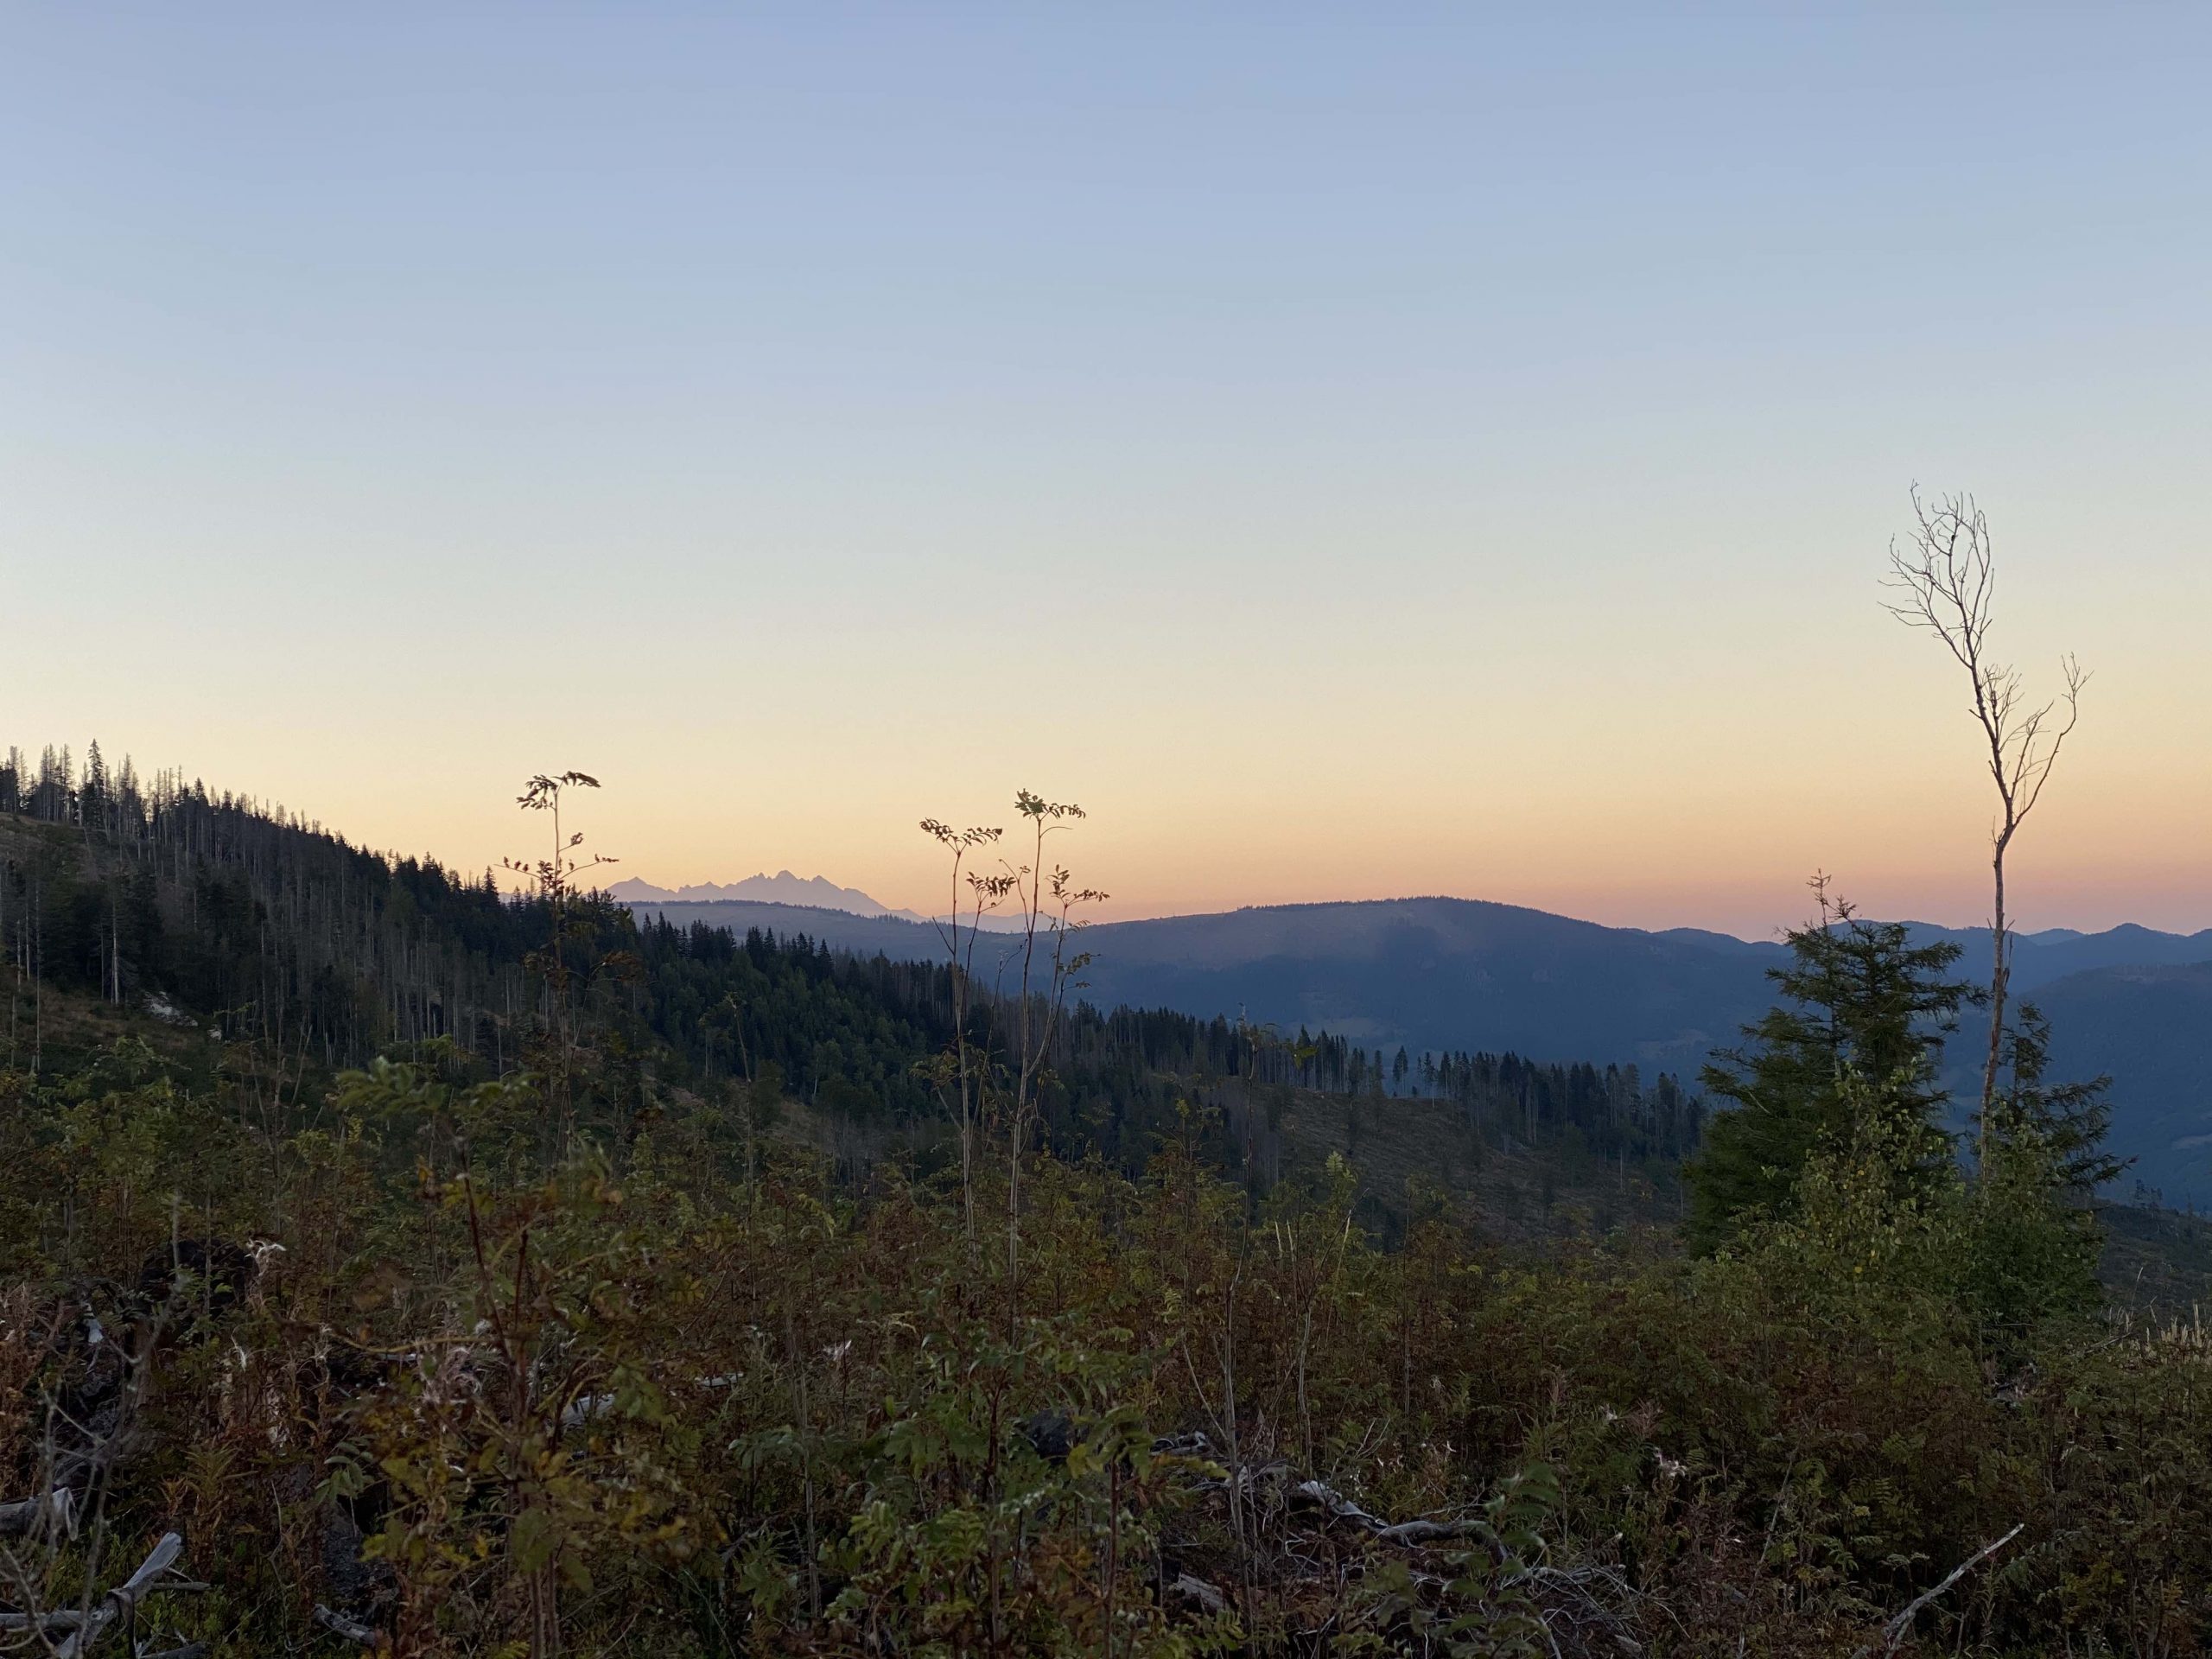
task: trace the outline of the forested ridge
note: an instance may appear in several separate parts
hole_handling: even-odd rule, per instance
[[[531,964],[549,935],[543,899],[501,893],[496,871],[473,879],[425,859],[373,853],[275,807],[163,772],[143,786],[128,760],[111,772],[94,742],[79,775],[66,747],[33,766],[16,749],[0,766],[0,811],[18,820],[0,843],[0,930],[17,985],[10,1039],[37,1071],[43,1046],[36,1002],[47,985],[135,1007],[150,995],[221,1027],[228,1036],[327,1070],[360,1065],[395,1046],[442,1039],[499,1073],[518,1058],[548,990]],[[628,968],[594,998],[609,1037],[632,1054],[652,1049],[658,1077],[687,1085],[766,1072],[795,1097],[862,1122],[909,1128],[942,1124],[942,1105],[915,1064],[950,1040],[950,967],[837,954],[808,939],[632,920],[627,909],[583,892],[569,924],[577,957]],[[1529,1060],[1513,1054],[1368,1052],[1328,1033],[1265,1032],[1165,1009],[1098,1009],[1081,1001],[1079,986],[1058,1038],[1045,1121],[1066,1153],[1092,1143],[1138,1160],[1171,1119],[1174,1084],[1215,1084],[1224,1114],[1242,1116],[1249,1080],[1278,1108],[1284,1088],[1389,1098],[1412,1091],[1461,1103],[1474,1132],[1532,1141],[1570,1130],[1598,1157],[1674,1162],[1696,1147],[1700,1108],[1671,1076],[1656,1074],[1647,1090],[1635,1067]],[[1275,1155],[1260,1130],[1253,1153]]]
[[[108,763],[95,750],[0,768],[0,923],[10,991],[0,1103],[0,1641],[30,1651],[526,1653],[2196,1653],[2212,1628],[2212,1421],[2198,1328],[2109,1310],[2094,1279],[2102,1099],[2095,1081],[2048,1078],[2040,1016],[2014,1008],[1970,1149],[1947,1134],[1937,1063],[1967,986],[1955,957],[1835,907],[1796,932],[1773,1014],[1713,1060],[1697,1096],[1672,1077],[1516,1055],[1376,1053],[1334,1035],[1083,1004],[1078,889],[1020,837],[1082,814],[1021,794],[1012,834],[925,826],[1002,887],[969,890],[1051,920],[1024,976],[981,953],[925,965],[838,956],[805,939],[636,924],[592,891],[588,852],[557,827],[516,895],[425,861],[376,855],[274,808]],[[1630,1189],[1691,1183],[1682,1230],[1664,1203],[1630,1206],[1611,1226],[1509,1239],[1445,1173],[1531,1152]],[[533,779],[520,804],[574,824],[592,779]],[[1420,1166],[1381,1195],[1360,1166],[1386,1134]]]

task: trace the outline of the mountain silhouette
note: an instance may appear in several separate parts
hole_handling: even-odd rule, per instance
[[[1783,946],[1699,929],[1621,929],[1513,906],[1449,897],[1285,906],[1099,925],[1083,930],[1082,948],[1091,956],[1079,996],[1102,1006],[1165,1007],[1204,1017],[1243,1015],[1292,1033],[1303,1026],[1382,1050],[1510,1050],[1535,1058],[1630,1062],[1694,1078],[1705,1058],[1773,1001],[1767,970],[1785,960]],[[2055,1023],[2054,1076],[2113,1078],[2113,1147],[2171,1202],[2212,1202],[2212,931],[2184,936],[2129,925],[2091,935],[2061,929],[2020,938],[2015,955],[2014,991],[2039,1003]],[[907,960],[937,959],[945,949],[938,928],[906,916],[780,905],[682,899],[632,906],[674,922],[804,934],[836,949]],[[1961,976],[1977,977],[1988,942],[1986,931],[1909,924],[1916,939],[1958,942]],[[1974,1032],[1965,1028],[1950,1041],[1947,1079],[1962,1099],[1978,1087]],[[977,971],[988,979],[1003,974],[1007,940],[987,936],[976,947]]]
[[[750,902],[835,910],[861,916],[880,916],[898,913],[913,916],[913,912],[895,912],[859,889],[842,887],[821,876],[800,878],[786,868],[771,875],[762,873],[730,884],[705,883],[669,890],[634,878],[620,881],[607,889],[610,896],[626,904]]]

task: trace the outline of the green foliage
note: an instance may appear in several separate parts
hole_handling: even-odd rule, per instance
[[[1537,1463],[1515,1475],[1468,1519],[1454,1526],[1460,1538],[1444,1555],[1449,1576],[1442,1598],[1424,1594],[1407,1559],[1380,1548],[1370,1556],[1347,1616],[1342,1650],[1348,1653],[1398,1653],[1411,1649],[1465,1659],[1535,1659],[1554,1650],[1541,1605],[1535,1592],[1548,1546],[1541,1533],[1560,1509],[1560,1493],[1552,1469]]]
[[[1718,1249],[1754,1217],[1785,1214],[1793,1204],[1799,1176],[1815,1153],[1848,1144],[1856,1126],[1840,1080],[1847,1070],[1889,1081],[1881,1100],[1908,1123],[1931,1128],[1943,1097],[1935,1078],[1943,1034],[1951,1029],[1967,988],[1947,976],[1959,952],[1953,944],[1913,946],[1903,925],[1861,921],[1847,904],[1831,907],[1822,889],[1821,918],[1787,935],[1792,962],[1770,972],[1784,1000],[1744,1033],[1747,1046],[1718,1053],[1701,1077],[1708,1094],[1733,1106],[1709,1119],[1703,1149],[1689,1168],[1693,1199],[1688,1236],[1701,1252]],[[1930,1170],[1948,1155],[1931,1132],[1916,1155]]]
[[[2050,1182],[2086,1202],[2127,1166],[2107,1151],[2103,1142],[2111,1121],[2108,1077],[2069,1083],[2053,1083],[2046,1077],[2050,1025],[2033,1002],[2022,1002],[2005,1034],[2003,1079],[1989,1138],[1993,1144],[2030,1147]]]
[[[2210,1630],[2205,1348],[2190,1335],[2078,1325],[2078,1219],[2044,1170],[1929,1178],[1923,1128],[1886,1094],[1910,1080],[1839,1079],[1853,1138],[1809,1158],[1789,1213],[1754,1221],[1710,1260],[1595,1250],[1520,1263],[1483,1254],[1421,1192],[1403,1244],[1385,1252],[1357,1226],[1357,1172],[1341,1157],[1251,1200],[1192,1143],[1168,1145],[1135,1180],[1103,1160],[1035,1160],[1025,1177],[1023,1281],[1013,1324],[999,1252],[975,1249],[949,1176],[887,1166],[857,1194],[785,1139],[735,1137],[719,1101],[676,1094],[638,1135],[539,1162],[542,1087],[526,1072],[489,1079],[435,1047],[348,1074],[276,1139],[239,1127],[225,1082],[122,1046],[70,1076],[7,1080],[8,1132],[34,1155],[0,1173],[18,1267],[0,1342],[0,1454],[26,1485],[42,1395],[80,1376],[82,1350],[41,1347],[26,1297],[89,1294],[111,1331],[130,1327],[139,1262],[177,1236],[262,1238],[267,1264],[242,1299],[197,1306],[160,1347],[158,1410],[108,1503],[126,1537],[181,1525],[213,1598],[194,1613],[265,1646],[308,1639],[300,1609],[332,1599],[420,1653],[518,1650],[1173,1654],[1294,1650],[1319,1628],[1344,1652],[1594,1651],[1834,1653],[1872,1643],[1897,1611],[2018,1520],[2029,1531],[1919,1621],[1923,1634],[1971,1650],[2182,1650]],[[228,1180],[197,1201],[165,1179],[220,1162]],[[1332,1519],[1299,1492],[1311,1480],[1370,1518]],[[349,1516],[363,1542],[334,1566],[327,1538]],[[1399,1543],[1374,1528],[1418,1517],[1435,1531]]]
[[[979,1243],[956,1169],[926,1134],[952,1033],[946,981],[786,941],[645,930],[576,901],[570,1011],[548,1005],[547,913],[329,854],[375,906],[328,910],[454,969],[417,982],[389,963],[354,977],[245,942],[300,920],[242,862],[197,869],[204,925],[169,918],[163,948],[255,980],[257,1013],[209,1036],[162,1027],[0,1073],[0,1498],[37,1489],[56,1446],[82,1453],[127,1374],[130,1433],[85,1531],[40,1542],[8,1593],[41,1605],[116,1580],[113,1558],[175,1527],[207,1592],[175,1624],[229,1655],[308,1649],[319,1600],[419,1654],[1591,1653],[1827,1655],[1885,1649],[1897,1614],[2018,1523],[2019,1539],[1921,1610],[1900,1639],[1936,1652],[2190,1653],[2212,1641],[2212,1428],[2202,1333],[2102,1321],[2089,1277],[2098,1096],[2044,1083],[2038,1027],[2024,1010],[1989,1155],[1969,1179],[1934,1123],[1933,1046],[1960,1000],[1943,957],[1848,918],[1802,935],[1781,1010],[1718,1068],[1737,1103],[1703,1176],[1713,1249],[1696,1258],[1633,1234],[1520,1257],[1484,1248],[1428,1173],[1414,1171],[1384,1248],[1350,1157],[1274,1173],[1260,1159],[1279,1090],[1332,1076],[1374,1090],[1393,1068],[1323,1036],[1274,1045],[1174,1015],[1077,1011],[1038,1077],[1045,1146],[1024,1160],[987,1112],[973,1202],[1020,1230],[1020,1255]],[[1448,1055],[1419,1063],[1432,1100],[1535,1108],[1607,1153],[1663,1149],[1694,1120],[1624,1073]],[[180,823],[237,830],[272,868],[328,854],[174,799]],[[884,1136],[868,1160],[814,1148],[825,1123]],[[1005,1075],[983,1009],[972,1043]]]

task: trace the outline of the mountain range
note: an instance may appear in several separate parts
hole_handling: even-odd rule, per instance
[[[697,904],[741,903],[824,910],[863,918],[894,918],[921,925],[931,919],[912,910],[887,907],[860,889],[842,887],[821,876],[800,878],[786,868],[772,876],[762,873],[730,884],[704,883],[670,890],[637,879],[626,879],[607,888],[609,896],[633,908]],[[1009,931],[1020,925],[1010,917],[997,915],[984,917],[985,931]]]
[[[1773,1000],[1766,970],[1783,963],[1783,947],[1690,928],[1654,931],[1606,926],[1522,907],[1449,897],[1283,906],[1094,925],[1084,931],[1085,998],[1105,1006],[1166,1007],[1205,1017],[1238,1014],[1289,1031],[1325,1029],[1369,1048],[1511,1050],[1535,1058],[1631,1062],[1692,1077],[1712,1049],[1731,1040]],[[2014,989],[2036,1000],[2054,1025],[2054,1076],[2113,1077],[2113,1149],[2138,1161],[2129,1178],[2161,1191],[2170,1204],[2212,1202],[2212,930],[2184,936],[2130,925],[2093,934],[2060,929],[2021,937],[2015,956]],[[743,900],[631,899],[632,911],[688,923],[809,935],[834,949],[910,960],[934,958],[944,950],[937,927],[902,915]],[[1915,937],[1961,944],[1961,973],[1974,976],[1987,934],[1912,923]],[[1955,1089],[1971,1086],[1972,1032],[1953,1040]],[[979,970],[1004,973],[1004,940],[983,939],[976,950]]]
[[[842,887],[821,876],[800,878],[786,868],[772,876],[762,873],[730,884],[704,883],[669,890],[635,878],[618,881],[607,890],[610,896],[626,904],[753,902],[830,909],[862,916],[900,914],[920,920],[914,912],[894,912],[857,888]]]

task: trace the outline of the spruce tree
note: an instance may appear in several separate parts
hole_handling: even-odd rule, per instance
[[[1816,883],[1822,910],[1818,918],[1787,934],[1789,963],[1768,971],[1784,999],[1745,1031],[1741,1046],[1717,1052],[1700,1076],[1707,1094],[1726,1106],[1707,1122],[1703,1153],[1687,1170],[1693,1193],[1688,1231],[1693,1247],[1707,1253],[1730,1242],[1751,1216],[1787,1214],[1798,1176],[1815,1151],[1847,1145],[1853,1130],[1853,1101],[1868,1096],[1843,1087],[1847,1071],[1883,1084],[1876,1096],[1914,1132],[1931,1170],[1951,1154],[1949,1139],[1937,1125],[1946,1096],[1936,1077],[1943,1039],[1973,990],[1948,975],[1960,948],[1948,941],[1916,946],[1903,924],[1862,921]]]
[[[2103,1147],[2112,1113],[2108,1076],[2083,1082],[2053,1084],[2045,1077],[2051,1029],[2048,1020],[2033,1002],[2022,1002],[2005,1034],[2005,1071],[1986,1141],[1994,1147],[2031,1142],[2047,1166],[2050,1186],[2084,1204],[2101,1186],[2118,1177],[2132,1160],[2117,1159]]]

